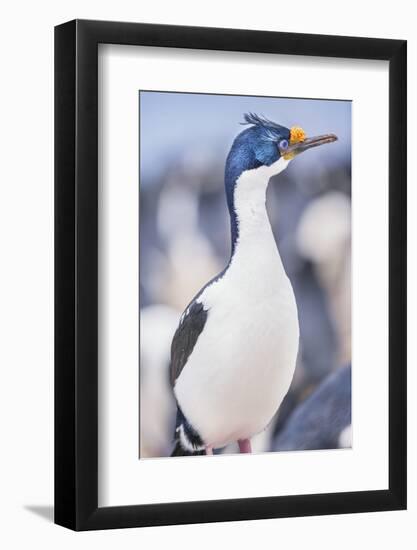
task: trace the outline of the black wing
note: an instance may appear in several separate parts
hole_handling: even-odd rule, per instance
[[[205,325],[208,313],[204,308],[203,304],[193,301],[186,311],[174,335],[171,347],[170,380],[173,387],[175,382],[183,369]]]

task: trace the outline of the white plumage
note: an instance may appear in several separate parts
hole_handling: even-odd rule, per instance
[[[289,161],[281,158],[274,164],[243,172],[236,185],[234,199],[239,227],[239,236],[231,262],[223,276],[208,286],[197,299],[209,313],[205,327],[175,385],[175,397],[185,416],[209,447],[221,447],[233,441],[248,439],[266,427],[279,407],[290,386],[294,372],[298,350],[299,332],[297,308],[291,284],[285,272],[269,221],[266,208],[266,190],[270,177],[285,169]]]

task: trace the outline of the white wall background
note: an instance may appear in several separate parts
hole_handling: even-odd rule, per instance
[[[166,527],[76,534],[52,524],[53,466],[53,100],[53,26],[75,17],[82,18],[275,30],[299,32],[404,38],[409,40],[409,151],[416,151],[417,44],[413,3],[405,0],[372,2],[336,2],[328,0],[299,0],[292,2],[261,0],[245,3],[212,0],[202,3],[189,0],[134,2],[123,0],[19,1],[6,3],[1,10],[1,39],[0,134],[1,138],[0,191],[1,282],[0,287],[1,370],[0,395],[0,546],[9,549],[25,547],[55,549],[100,547],[105,548],[224,548],[237,545],[241,548],[282,547],[344,550],[371,544],[373,548],[415,548],[417,513],[416,465],[417,461],[416,352],[417,304],[415,282],[417,278],[416,155],[409,154],[409,279],[411,283],[409,296],[409,511],[402,512],[244,522],[239,523]]]

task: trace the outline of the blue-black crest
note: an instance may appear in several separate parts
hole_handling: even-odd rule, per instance
[[[276,142],[280,140],[285,139],[289,140],[290,136],[290,130],[287,128],[272,121],[261,115],[258,115],[254,113],[245,113],[244,118],[245,122],[242,122],[241,125],[252,125],[261,129],[261,138],[266,141]]]

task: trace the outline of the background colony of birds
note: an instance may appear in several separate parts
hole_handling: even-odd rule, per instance
[[[233,138],[245,128],[238,125],[246,111],[260,112],[283,125],[301,124],[310,134],[333,132],[340,138],[336,144],[315,149],[319,154],[305,153],[269,184],[267,199],[268,215],[285,269],[294,290],[299,317],[300,343],[295,373],[289,391],[269,426],[252,439],[252,452],[330,449],[350,447],[352,440],[351,417],[351,202],[350,102],[142,92],[140,98],[141,131],[140,190],[140,458],[171,456],[176,416],[176,405],[170,383],[169,370],[172,339],[183,311],[200,289],[226,266],[230,257],[230,221],[224,193],[224,166]],[[238,444],[233,443],[215,453],[238,453]]]

